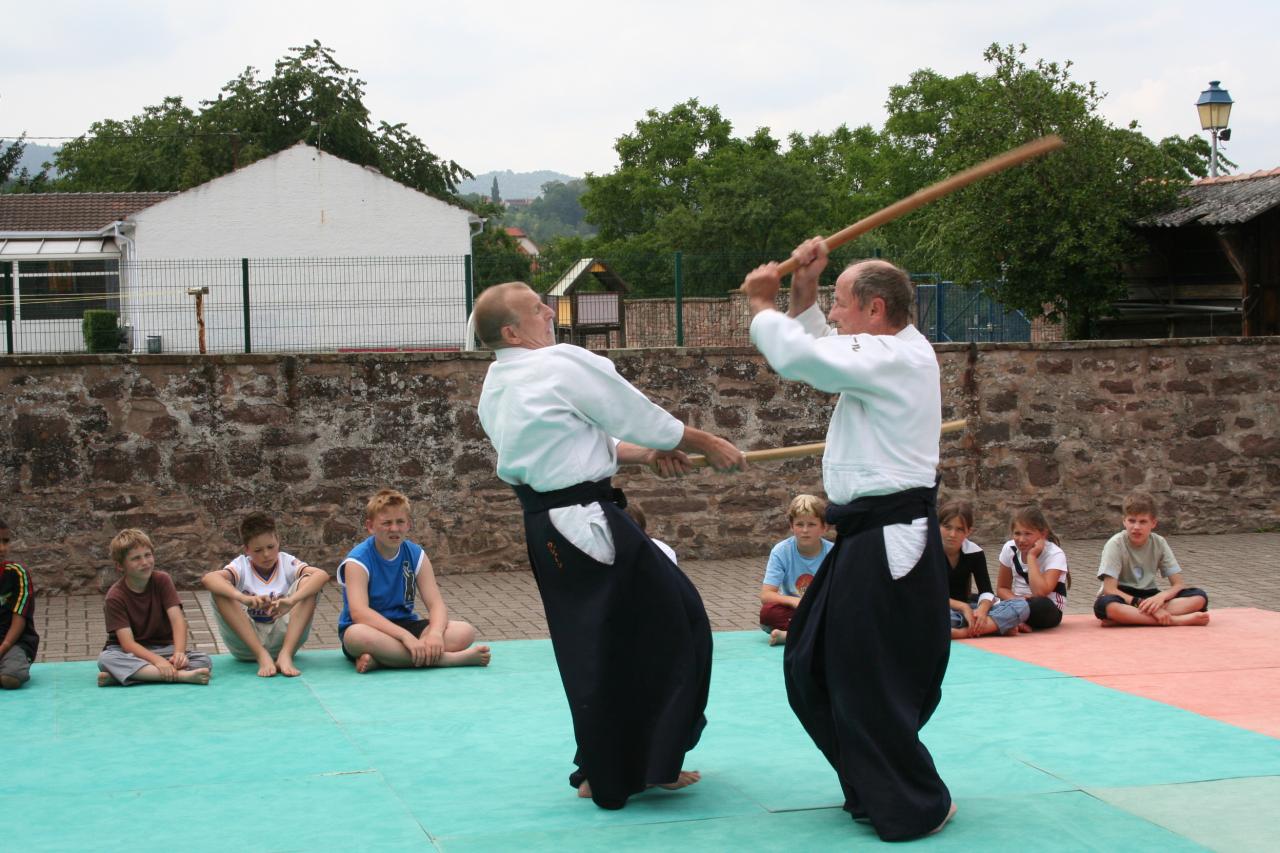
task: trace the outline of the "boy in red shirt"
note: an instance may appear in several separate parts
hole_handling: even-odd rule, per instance
[[[208,684],[212,663],[207,653],[186,650],[187,626],[175,586],[167,573],[154,570],[155,559],[151,541],[142,530],[126,529],[115,536],[110,545],[111,556],[122,576],[108,591],[104,604],[108,640],[98,659],[98,686],[121,684],[126,686],[144,682],[172,682]]]

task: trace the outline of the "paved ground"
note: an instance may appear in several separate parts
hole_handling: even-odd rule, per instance
[[[1172,536],[1171,544],[1190,581],[1208,591],[1212,607],[1253,607],[1280,611],[1280,533]],[[445,576],[438,581],[454,617],[473,622],[484,640],[543,638],[547,636],[545,620],[532,575],[526,571]],[[683,566],[702,594],[714,631],[747,630],[757,628],[758,596],[766,555],[760,557],[686,562]],[[44,662],[95,659],[105,639],[101,595],[56,595],[42,596],[37,626],[42,636],[39,660]],[[1098,585],[1093,575],[1105,540],[1076,540],[1064,544],[1075,578],[1067,613],[1089,613]],[[217,631],[208,592],[182,591],[193,646],[212,653],[226,652]],[[336,648],[341,592],[333,583],[324,590],[307,648]],[[993,584],[998,543],[987,543]]]

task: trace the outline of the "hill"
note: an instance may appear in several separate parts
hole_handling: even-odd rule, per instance
[[[494,177],[497,177],[500,195],[503,199],[534,198],[541,195],[542,184],[553,181],[566,182],[577,179],[573,176],[548,170],[541,170],[530,172],[515,172],[506,169],[505,171],[492,171],[478,174],[471,180],[462,182],[458,188],[458,195],[474,193],[486,196],[490,194]]]
[[[44,162],[53,160],[58,147],[41,145],[28,142],[25,146],[23,155],[14,171],[14,175],[24,167],[32,174],[38,173]],[[0,140],[0,148],[6,148],[13,140]],[[56,175],[56,170],[50,169],[50,176]]]

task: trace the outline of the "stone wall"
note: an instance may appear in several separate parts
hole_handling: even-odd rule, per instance
[[[473,410],[489,357],[483,354],[0,357],[0,388],[4,500],[0,512],[17,534],[11,556],[31,566],[43,588],[89,590],[113,575],[105,545],[116,530],[136,525],[154,534],[160,564],[186,586],[237,553],[236,522],[253,508],[277,513],[285,549],[330,570],[363,532],[363,502],[380,486],[400,487],[414,500],[415,533],[441,573],[525,567],[518,504],[493,474],[493,458]],[[998,545],[1010,505],[1038,499],[1063,536],[1101,536],[1117,528],[1116,510],[1123,491],[1140,486],[1153,490],[1163,506],[1162,530],[1205,532],[1275,528],[1280,510],[1280,338],[941,346],[945,418],[974,417],[970,433],[944,440],[943,475],[946,492],[976,499],[983,543]],[[781,382],[749,348],[622,350],[611,353],[621,372],[679,417],[730,437],[747,449],[822,440],[833,400],[796,384]],[[666,482],[635,471],[621,478],[631,497],[645,508],[652,531],[689,559],[763,554],[787,530],[782,510],[792,493],[821,490],[817,459],[764,464],[733,478],[701,473]]]

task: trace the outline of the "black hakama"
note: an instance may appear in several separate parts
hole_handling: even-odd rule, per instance
[[[626,498],[606,480],[541,494],[524,485],[514,487],[523,507],[528,552],[545,610],[554,652],[572,715],[577,751],[574,761],[578,768],[569,778],[574,787],[589,779],[593,801],[602,808],[616,809],[649,785],[673,782],[679,775],[685,753],[697,744],[704,725],[710,678],[712,642],[709,622],[699,594],[690,580],[662,553],[623,510]],[[552,525],[548,509],[599,501],[607,516],[616,551],[614,565],[599,563],[576,548]]]
[[[788,698],[796,716],[840,777],[846,808],[855,819],[868,818],[883,840],[902,840],[925,834],[942,823],[951,805],[951,797],[918,733],[938,705],[950,647],[947,571],[937,520],[935,488],[917,488],[890,495],[864,498],[828,508],[827,520],[837,528],[838,539],[797,608],[787,638],[784,669]],[[907,523],[922,516],[928,519],[926,546],[917,566],[896,581],[889,572],[883,533],[884,525]]]

